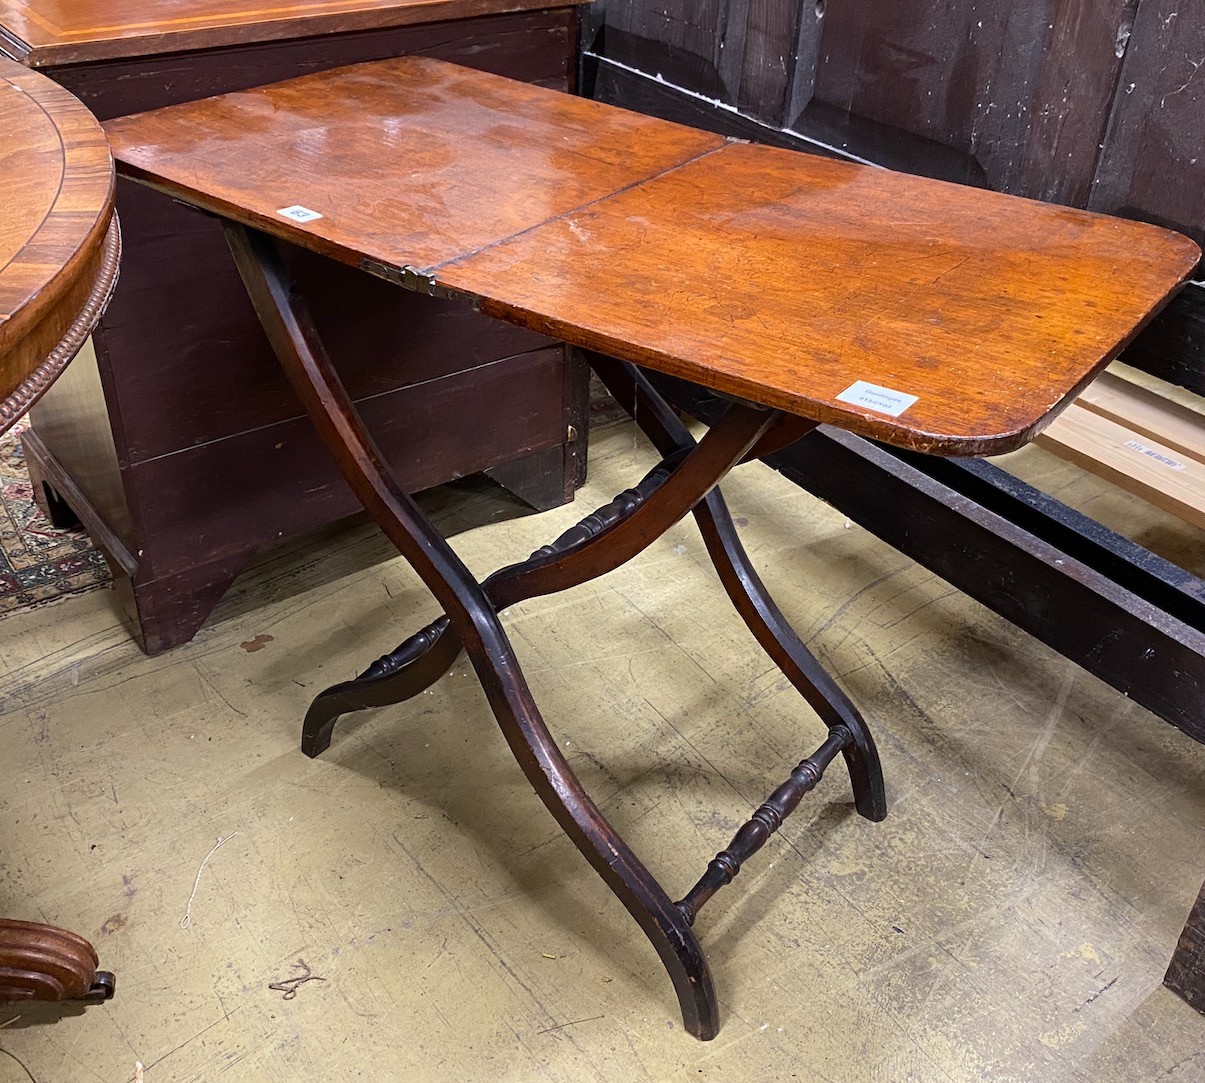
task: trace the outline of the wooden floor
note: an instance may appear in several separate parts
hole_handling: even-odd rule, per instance
[[[415,702],[346,722],[320,761],[298,752],[299,723],[309,698],[435,616],[416,579],[365,525],[278,553],[247,575],[195,643],[154,660],[143,657],[116,622],[105,591],[0,621],[0,914],[64,924],[91,937],[119,981],[116,1001],[52,1023],[39,1011],[0,1010],[0,1082],[131,1081],[138,1060],[153,1080],[971,1080],[1132,1081],[1205,1079],[1205,1021],[1159,984],[1205,870],[1205,750],[758,465],[739,470],[725,487],[751,551],[806,640],[844,684],[878,733],[892,813],[878,826],[852,816],[848,783],[835,768],[784,829],[700,918],[724,1004],[721,1037],[705,1046],[683,1035],[669,984],[648,944],[524,784],[465,665]],[[632,566],[569,595],[516,606],[507,623],[550,722],[601,804],[671,892],[685,890],[745,816],[823,736],[820,725],[746,636],[686,523]],[[575,507],[523,518],[495,491],[472,485],[439,497],[460,553],[481,574],[534,548],[637,477],[652,458],[626,426],[596,436],[589,483]],[[297,975],[300,958],[319,976],[287,1001],[268,985]]]

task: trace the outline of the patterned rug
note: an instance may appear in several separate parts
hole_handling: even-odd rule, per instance
[[[0,439],[0,618],[22,610],[44,605],[68,595],[83,593],[107,585],[111,578],[107,564],[83,530],[58,531],[49,523],[35,504],[20,442],[20,434],[28,425],[22,422]]]

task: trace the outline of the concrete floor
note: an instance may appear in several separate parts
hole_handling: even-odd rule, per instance
[[[684,1035],[668,981],[648,943],[527,788],[464,664],[416,702],[344,721],[328,754],[311,762],[296,747],[306,703],[436,614],[412,572],[364,525],[275,554],[247,575],[194,644],[153,660],[139,654],[100,593],[0,622],[0,850],[0,913],[61,924],[90,936],[119,982],[115,1001],[56,1021],[37,1009],[0,1012],[0,1081],[131,1081],[138,1060],[151,1080],[1097,1080],[1205,1080],[1205,1021],[1159,984],[1205,870],[1205,750],[760,466],[741,469],[725,486],[747,542],[788,614],[875,727],[887,774],[892,815],[878,826],[853,816],[847,782],[837,767],[698,923],[722,994],[723,1032],[709,1045]],[[747,814],[823,736],[821,726],[755,646],[727,604],[690,524],[683,524],[641,559],[601,582],[513,609],[507,623],[544,711],[589,789],[672,894],[686,889]],[[527,553],[638,476],[652,458],[626,427],[596,435],[590,482],[575,507],[521,519],[492,491],[468,485],[467,509],[445,493],[443,514],[483,524],[456,534],[455,547],[479,574]],[[292,977],[301,958],[320,976],[287,1001],[268,984]]]

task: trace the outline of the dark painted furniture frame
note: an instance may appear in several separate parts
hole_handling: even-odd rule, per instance
[[[1203,886],[1180,939],[1177,949],[1165,978],[1165,984],[1197,1010],[1205,1014],[1205,886]]]
[[[354,497],[324,454],[278,369],[240,284],[217,222],[156,193],[119,178],[116,202],[126,230],[122,282],[94,335],[95,357],[83,355],[33,411],[24,443],[35,495],[58,526],[82,522],[113,569],[117,600],[132,633],[149,654],[169,649],[192,638],[236,577],[262,549],[360,511]],[[306,284],[342,376],[409,492],[483,470],[539,510],[567,502],[585,476],[587,380],[559,342],[439,303],[398,302],[387,285],[297,252],[295,271]],[[350,63],[412,53],[434,55],[559,89],[572,89],[576,80],[577,7],[555,2],[539,10],[269,41],[241,42],[182,52],[82,62],[50,63],[43,72],[73,93],[101,120]]]

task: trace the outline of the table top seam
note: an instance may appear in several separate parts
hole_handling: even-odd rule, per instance
[[[420,270],[412,268],[422,275],[434,278],[440,271],[553,224],[597,206],[617,197],[647,185],[726,149],[738,140],[726,138],[721,145],[712,147],[647,176],[629,183],[525,228]]]

